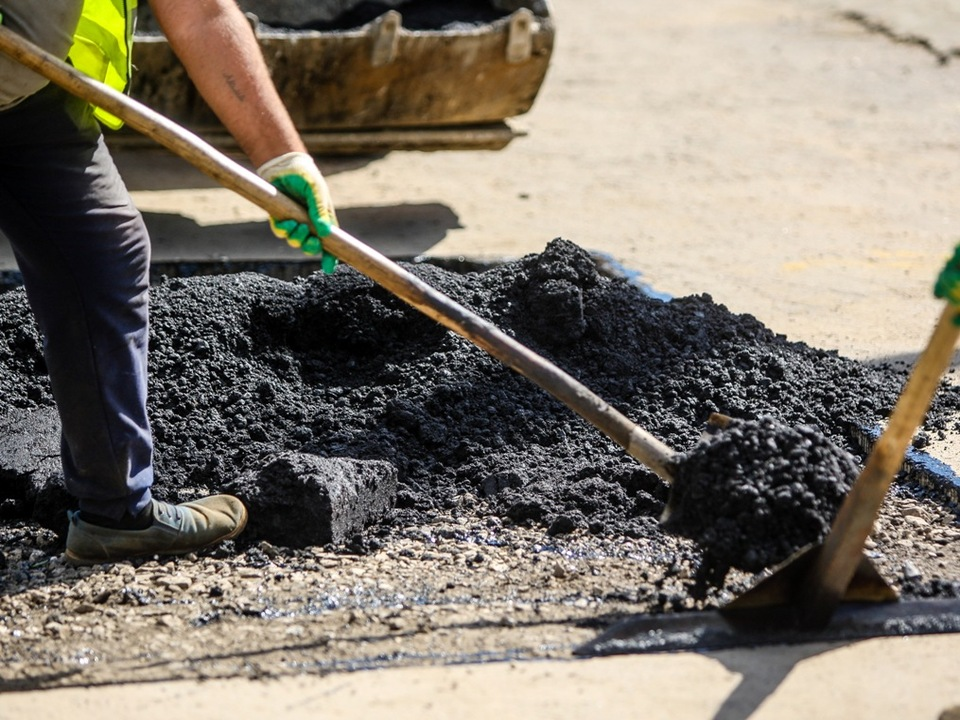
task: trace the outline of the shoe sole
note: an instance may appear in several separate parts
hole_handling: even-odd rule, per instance
[[[243,513],[235,529],[227,535],[216,539],[205,545],[179,551],[151,552],[138,553],[106,558],[92,558],[79,556],[67,549],[63,552],[67,561],[71,566],[86,566],[119,562],[131,559],[155,555],[159,557],[179,556],[203,550],[218,544],[235,538],[245,529],[248,519],[248,510],[243,506]]]

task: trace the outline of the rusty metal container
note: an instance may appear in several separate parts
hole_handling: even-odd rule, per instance
[[[374,3],[357,0],[241,0],[240,5],[252,22],[274,81],[310,151],[321,153],[353,153],[398,149],[501,148],[520,133],[506,122],[529,111],[545,78],[554,45],[555,25],[546,0],[383,0]],[[219,146],[231,147],[232,140],[200,97],[163,36],[155,29],[147,12],[135,37],[133,96]],[[119,134],[130,143],[138,142],[130,132]]]

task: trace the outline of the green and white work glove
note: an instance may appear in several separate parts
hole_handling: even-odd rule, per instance
[[[955,249],[953,255],[948,260],[938,276],[934,289],[934,295],[951,303],[958,309],[958,314],[954,315],[953,323],[960,326],[960,244]]]
[[[335,211],[327,184],[317,165],[309,154],[300,152],[291,152],[268,161],[257,169],[257,174],[273,185],[281,192],[304,206],[316,230],[306,224],[294,219],[270,218],[271,229],[277,237],[286,240],[287,244],[309,255],[321,255],[321,266],[324,272],[333,273],[338,263],[337,258],[323,250],[322,237],[326,237],[337,223]]]

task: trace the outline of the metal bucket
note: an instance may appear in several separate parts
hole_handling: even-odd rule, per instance
[[[441,0],[388,0],[374,3],[355,0],[323,0],[308,3],[291,0],[249,0],[239,3],[251,19],[273,79],[295,123],[312,152],[353,153],[396,149],[501,148],[519,134],[504,122],[529,111],[545,78],[554,43],[555,28],[546,0],[475,0],[459,4]],[[146,13],[135,37],[133,59],[136,70],[130,91],[134,97],[219,146],[232,147],[231,139],[194,87],[167,42]],[[119,140],[134,145],[141,140],[132,133],[121,132]],[[463,19],[457,19],[456,8],[463,10]]]

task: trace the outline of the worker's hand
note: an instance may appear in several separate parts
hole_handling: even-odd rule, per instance
[[[274,234],[283,239],[291,246],[299,249],[309,255],[321,254],[321,267],[326,274],[334,272],[338,261],[334,256],[324,252],[321,238],[330,234],[332,226],[337,225],[337,219],[326,181],[312,158],[307,153],[291,152],[270,160],[257,169],[258,175],[272,184],[285,194],[304,206],[314,227],[294,219],[284,218],[270,218],[270,224]]]
[[[937,279],[934,289],[935,296],[946,300],[960,309],[960,245],[958,245],[952,257],[947,260]],[[954,317],[954,323],[960,325],[960,313]]]

